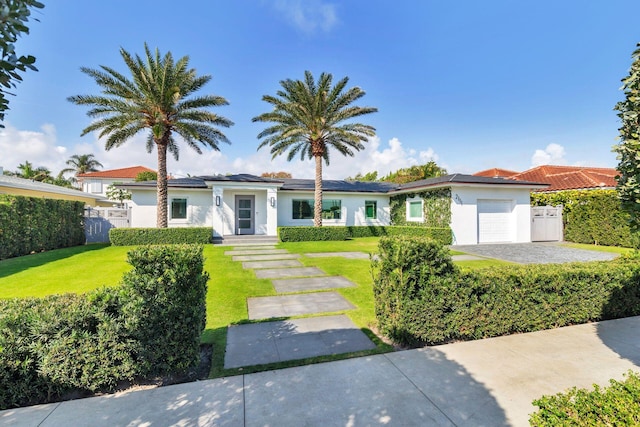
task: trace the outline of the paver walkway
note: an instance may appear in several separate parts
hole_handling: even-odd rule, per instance
[[[345,315],[337,315],[229,326],[228,331],[224,367],[230,369],[333,354],[338,354],[372,349],[377,346]],[[247,298],[248,318],[254,320],[339,312],[356,308],[340,294],[329,289],[356,286],[342,276],[327,276],[325,272],[315,267],[303,267],[296,254],[290,254],[285,250],[277,250],[270,247],[261,251],[258,246],[248,250],[244,248],[226,251],[224,255],[231,255],[234,261],[242,263],[244,269],[254,269],[257,278],[273,279],[274,288],[278,294],[290,294],[264,297]],[[307,292],[295,294],[291,292]]]

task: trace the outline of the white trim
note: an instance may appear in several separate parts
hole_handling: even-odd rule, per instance
[[[424,222],[424,200],[419,197],[415,197],[411,198],[406,198],[406,221],[411,222]],[[411,216],[411,205],[415,203],[420,203],[420,210],[421,214],[420,218]]]

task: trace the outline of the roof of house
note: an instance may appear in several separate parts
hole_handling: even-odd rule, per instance
[[[386,182],[375,182],[336,180],[323,180],[323,191],[332,192],[386,193],[401,192],[437,186],[445,186],[449,184],[461,184],[523,186],[534,188],[545,188],[547,184],[540,182],[507,179],[503,178],[491,178],[462,174],[452,174],[438,177],[402,184]],[[246,174],[229,175],[203,176],[175,179],[169,179],[167,183],[169,187],[178,188],[207,188],[207,182],[254,183],[275,184],[281,191],[313,191],[315,187],[315,179],[275,179]],[[122,184],[116,186],[129,188],[133,187],[140,188],[157,186],[155,181],[147,181]]]
[[[615,176],[620,174],[617,170],[612,168],[602,168],[575,166],[542,165],[517,174],[510,177],[510,179],[544,182],[550,186],[540,191],[554,191],[576,189],[611,188],[615,188],[616,184]]]
[[[18,177],[5,175],[0,175],[0,186],[26,190],[38,191],[38,192],[86,198],[97,200],[101,200],[105,198],[101,195],[96,195],[84,192],[80,190],[69,188]]]
[[[512,176],[517,174],[520,172],[505,169],[497,168],[493,168],[485,170],[472,174],[475,176],[479,176],[495,178],[496,177],[501,177],[503,178]]]
[[[131,167],[116,169],[106,170],[93,172],[89,172],[77,175],[78,178],[127,178],[134,179],[139,173],[144,172],[156,172],[155,170],[142,166],[135,166]]]

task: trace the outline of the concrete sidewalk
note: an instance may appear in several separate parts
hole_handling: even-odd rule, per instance
[[[640,370],[640,316],[532,333],[445,345],[225,378],[4,411],[0,412],[0,425],[31,426],[215,426],[360,426],[364,425],[421,426],[528,426],[528,415],[536,410],[531,401],[545,394],[555,394],[573,386],[590,388],[593,383],[607,385],[610,378],[621,379],[628,369]]]

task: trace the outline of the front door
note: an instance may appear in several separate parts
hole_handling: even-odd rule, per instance
[[[236,233],[234,234],[241,235],[245,234],[251,235],[255,233],[254,218],[254,208],[255,196],[246,196],[236,195],[235,198],[236,213],[235,217],[236,227]]]

